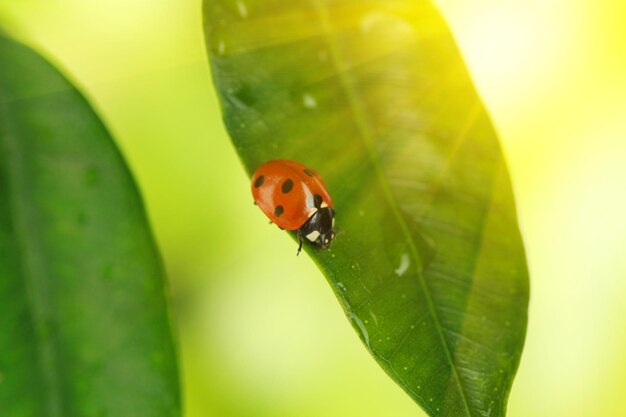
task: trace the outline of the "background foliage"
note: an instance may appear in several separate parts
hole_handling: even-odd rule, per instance
[[[0,0],[0,22],[19,37],[50,52],[82,85],[113,132],[140,183],[177,297],[188,416],[420,416],[417,406],[385,376],[361,346],[319,272],[309,259],[276,255],[293,251],[293,241],[265,224],[263,215],[251,205],[247,180],[225,134],[209,80],[201,30],[200,1],[180,0],[86,2],[82,0]],[[620,416],[625,408],[626,330],[626,260],[622,254],[626,243],[626,197],[622,191],[626,180],[626,128],[622,120],[626,103],[626,58],[622,52],[626,31],[626,6],[610,0],[496,1],[438,0],[456,35],[479,89],[500,131],[513,179],[533,282],[529,328],[524,356],[509,402],[509,416]]]
[[[118,150],[106,129],[81,94],[48,63],[33,51],[0,33],[0,315],[0,367],[2,374],[0,389],[0,415],[11,417],[111,416],[176,417],[181,415],[179,377],[166,299],[164,272],[137,188]]]

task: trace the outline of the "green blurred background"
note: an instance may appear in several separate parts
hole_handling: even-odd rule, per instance
[[[321,273],[306,256],[295,257],[295,242],[269,225],[261,212],[252,205],[248,181],[224,130],[204,52],[200,0],[0,0],[0,25],[20,39],[35,46],[63,68],[82,87],[114,134],[141,187],[169,274],[181,352],[186,416],[253,417],[403,417],[424,415],[415,404],[378,368],[354,333]],[[531,272],[532,292],[527,345],[509,403],[509,417],[626,416],[626,145],[626,4],[612,0],[440,0],[436,2],[450,23],[477,84],[501,136],[512,175]]]

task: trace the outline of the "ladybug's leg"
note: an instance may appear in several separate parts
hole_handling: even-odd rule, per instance
[[[297,253],[297,257],[301,251],[303,245],[303,241],[300,228],[299,230],[298,228],[297,232],[297,236],[299,241],[299,245]]]

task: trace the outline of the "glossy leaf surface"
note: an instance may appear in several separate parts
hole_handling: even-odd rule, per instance
[[[520,359],[525,334],[529,288],[524,250],[518,227],[509,177],[497,136],[444,21],[428,0],[327,0],[206,0],[204,9],[206,35],[212,70],[230,136],[249,173],[266,160],[281,158],[297,160],[321,172],[335,203],[338,235],[330,251],[306,249],[324,273],[357,332],[378,363],[430,416],[505,416],[507,397]]]
[[[180,416],[177,368],[164,293],[163,271],[138,192],[127,167],[107,131],[81,94],[54,68],[34,52],[0,34],[0,415],[9,417],[93,417]]]

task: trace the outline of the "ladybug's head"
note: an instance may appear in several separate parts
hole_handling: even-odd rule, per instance
[[[335,213],[333,209],[329,207],[325,207],[317,210],[299,230],[300,235],[316,246],[323,248],[327,248],[331,243],[335,237],[334,226],[334,217]]]

